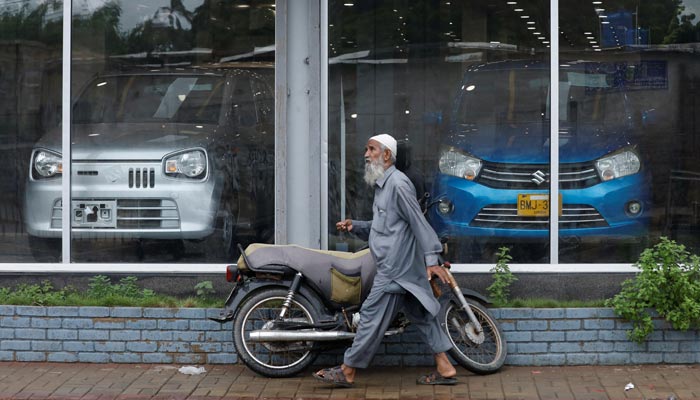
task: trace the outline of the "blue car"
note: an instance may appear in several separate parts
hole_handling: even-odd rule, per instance
[[[550,176],[550,146],[549,65],[539,62],[505,61],[471,67],[465,74],[453,107],[449,130],[442,143],[439,160],[439,170],[431,194],[433,206],[428,210],[428,218],[439,235],[449,237],[458,250],[476,243],[548,243],[552,200],[549,196]],[[560,238],[565,241],[635,241],[647,234],[650,212],[650,179],[633,138],[635,123],[625,87],[625,72],[614,65],[590,62],[562,64],[560,72],[559,137]],[[465,254],[461,262],[477,261]]]

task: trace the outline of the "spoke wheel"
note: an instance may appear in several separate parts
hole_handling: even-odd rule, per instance
[[[234,342],[238,355],[247,366],[256,372],[268,377],[286,377],[295,375],[305,369],[315,360],[317,353],[312,350],[313,342],[309,341],[290,342],[282,341],[255,342],[250,340],[250,332],[256,330],[275,330],[281,307],[287,295],[287,290],[281,289],[264,289],[247,300],[239,310],[234,318]],[[315,311],[309,302],[297,293],[283,321],[297,323],[315,323],[318,319]]]
[[[450,354],[458,363],[470,371],[479,374],[488,374],[496,372],[504,364],[506,356],[506,342],[498,324],[485,307],[471,300],[467,300],[472,310],[483,328],[483,332],[476,332],[467,315],[455,301],[448,302],[443,308],[441,324],[445,329],[453,345]]]

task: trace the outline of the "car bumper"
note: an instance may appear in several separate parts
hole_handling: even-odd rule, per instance
[[[434,200],[448,200],[452,205],[452,211],[445,213],[439,212],[437,205],[432,206],[428,212],[428,217],[439,236],[445,236],[453,238],[467,237],[488,239],[492,238],[529,239],[540,239],[549,237],[549,217],[518,217],[516,205],[519,194],[547,194],[548,190],[518,190],[489,188],[481,184],[450,176],[439,175],[432,195]],[[648,191],[648,182],[641,173],[598,184],[587,188],[561,190],[562,213],[559,218],[559,233],[562,238],[571,237],[580,238],[607,237],[613,239],[633,239],[647,234],[650,212],[650,195]],[[640,202],[642,211],[635,215],[628,213],[625,208],[631,201]]]
[[[72,181],[71,224],[73,238],[142,238],[165,239],[200,239],[212,234],[219,204],[221,184],[216,184],[217,176],[210,176],[204,180],[195,182],[164,177],[160,171],[160,163],[141,163],[134,165],[127,163],[75,163]],[[29,235],[41,237],[61,237],[62,217],[61,184],[62,178],[28,181],[24,204],[26,228]]]

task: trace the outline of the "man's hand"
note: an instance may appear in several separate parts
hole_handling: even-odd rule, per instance
[[[348,232],[352,231],[353,225],[352,226],[352,221],[351,219],[347,219],[343,221],[341,221],[336,223],[336,229],[341,232]]]
[[[437,276],[440,280],[443,283],[448,284],[449,282],[449,275],[446,269],[438,265],[433,265],[435,266],[431,266],[427,267],[427,270],[428,280],[431,280],[433,276]]]

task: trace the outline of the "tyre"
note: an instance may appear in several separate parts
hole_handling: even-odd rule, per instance
[[[451,300],[444,305],[441,314],[441,325],[445,328],[453,346],[448,352],[461,366],[474,373],[484,375],[496,372],[503,366],[506,356],[506,341],[498,324],[485,307],[470,299],[466,299],[484,331],[478,334],[475,332],[467,314],[455,300]]]
[[[239,208],[237,203],[232,196],[225,196],[222,200],[215,219],[214,233],[207,239],[207,253],[216,255],[215,258],[220,258],[225,262],[230,263],[235,262],[239,255],[237,244],[239,243],[238,232],[238,212]]]
[[[251,331],[263,329],[273,329],[283,303],[288,293],[286,289],[280,288],[266,288],[258,292],[244,302],[235,315],[233,322],[233,329],[234,345],[241,360],[252,370],[264,376],[273,378],[288,377],[295,375],[307,368],[316,358],[318,354],[312,349],[314,342],[253,342],[249,340]],[[317,313],[309,301],[297,293],[286,315],[284,320],[305,323],[315,323],[319,320]]]

